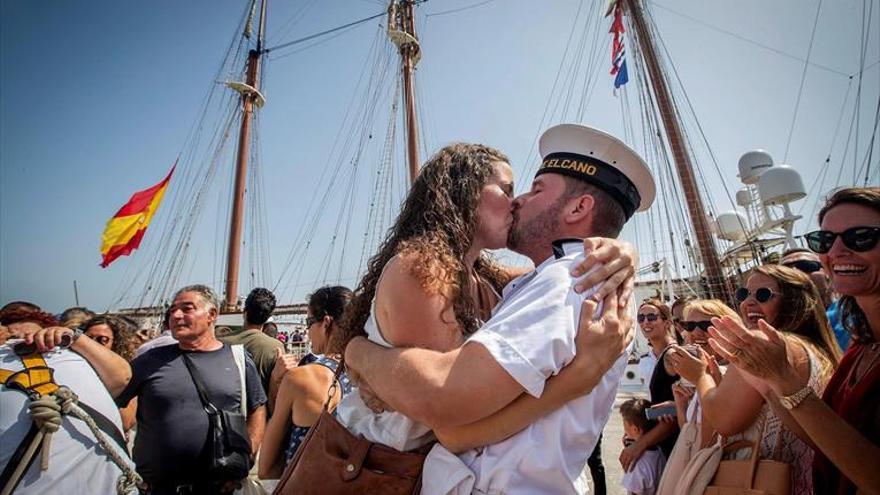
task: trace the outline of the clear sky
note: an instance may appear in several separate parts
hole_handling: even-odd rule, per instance
[[[104,224],[132,193],[159,182],[182,149],[246,5],[243,1],[88,2],[6,0],[0,3],[0,301],[26,298],[56,312],[74,304],[73,281],[77,279],[81,305],[106,310],[150,254],[146,248],[101,270],[99,247]],[[574,23],[579,34],[586,11],[604,8],[604,2],[585,0],[431,0],[417,7],[423,55],[417,74],[424,149],[432,151],[454,140],[478,141],[498,147],[510,156],[521,192],[530,182],[526,172],[535,168],[533,148],[548,103],[561,101],[553,89],[561,62],[563,78],[570,71],[599,71],[581,120],[623,136],[628,130],[620,112],[623,95],[613,95],[609,65],[607,19],[601,21],[602,36],[586,47],[601,64],[571,62],[575,48],[562,58]],[[786,151],[818,3],[812,0],[677,1],[649,2],[654,19],[722,172],[716,172],[701,143],[695,143],[708,198],[717,213],[731,208],[722,181],[732,193],[738,187],[736,163],[743,151],[764,147],[781,163]],[[264,89],[269,101],[260,114],[260,158],[272,286],[278,285],[285,301],[298,300],[325,281],[355,285],[361,245],[343,255],[316,245],[300,276],[277,279],[320,185],[321,177],[383,18],[378,18],[300,51],[277,51],[268,62]],[[854,155],[861,163],[867,155],[880,89],[880,4],[850,0],[822,2],[787,160],[801,172],[808,189],[824,177],[822,194],[835,185],[852,184]],[[383,2],[369,0],[269,1],[269,47],[384,11]],[[230,180],[232,161],[226,158],[210,191],[180,283],[207,282],[222,290],[223,245],[215,231],[226,222],[228,203],[220,192]],[[390,102],[381,106],[370,131],[357,187],[359,202],[339,212],[332,197],[314,239],[332,236],[337,219],[352,216],[352,238],[364,236],[372,177],[385,135]],[[645,249],[653,232],[649,216],[637,217],[625,236]],[[861,53],[860,38],[868,30],[860,99],[856,100]],[[820,191],[792,207],[809,217]],[[165,228],[161,214],[147,232],[147,243]],[[645,261],[668,255],[659,248],[642,254]],[[872,170],[880,170],[880,144],[875,143]],[[797,225],[796,234],[808,230],[816,222],[811,217]],[[628,102],[638,101],[637,87],[627,86]],[[558,113],[543,120],[545,125],[562,120]],[[174,180],[164,207],[170,208]],[[242,294],[250,287],[243,275]],[[822,169],[830,153],[830,171]],[[688,133],[699,142],[696,127]]]

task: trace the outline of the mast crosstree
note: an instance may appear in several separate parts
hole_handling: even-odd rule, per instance
[[[419,172],[418,134],[415,95],[414,72],[421,55],[419,42],[415,32],[414,11],[415,0],[391,0],[388,9],[388,35],[398,48],[401,56],[401,66],[405,104],[405,114],[407,129],[407,153],[410,184],[414,182]]]

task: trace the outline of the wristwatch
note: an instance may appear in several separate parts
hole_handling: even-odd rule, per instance
[[[69,340],[66,346],[68,347],[75,343],[79,338],[85,334],[85,331],[80,327],[74,328],[72,334],[70,334]]]
[[[807,385],[793,394],[784,396],[780,396],[779,400],[783,407],[789,410],[791,410],[799,406],[812,392],[812,388]]]

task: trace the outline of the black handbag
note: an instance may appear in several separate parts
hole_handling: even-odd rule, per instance
[[[187,355],[183,354],[183,360],[192,378],[205,411],[208,415],[209,423],[206,454],[202,467],[206,470],[207,477],[214,480],[241,480],[247,477],[252,466],[251,459],[251,448],[245,416],[238,411],[233,412],[219,409],[212,403],[205,389],[199,373]]]

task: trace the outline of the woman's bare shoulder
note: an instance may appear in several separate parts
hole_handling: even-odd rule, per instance
[[[376,315],[383,337],[391,344],[397,346],[412,346],[430,348],[447,348],[450,344],[450,334],[460,333],[451,305],[442,293],[425,284],[421,272],[423,260],[419,253],[409,252],[399,254],[390,260],[376,290]]]

